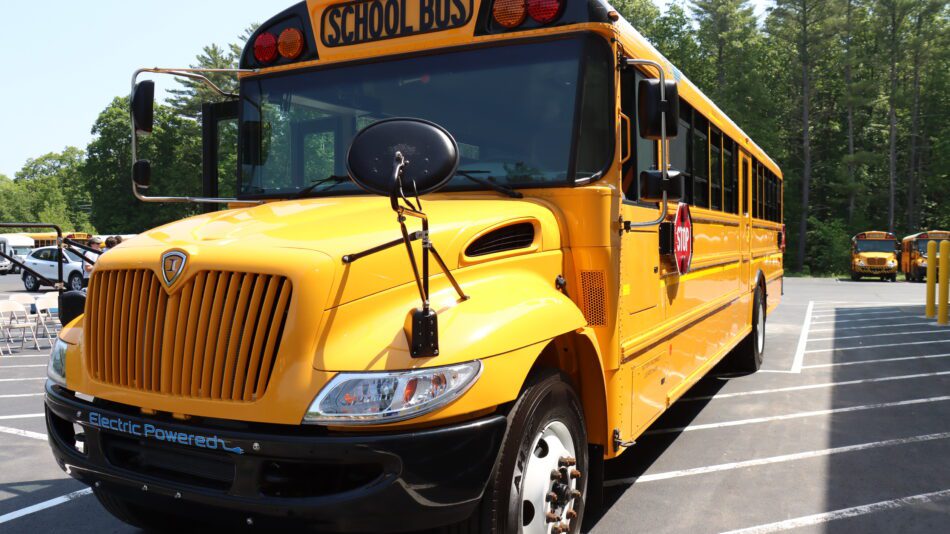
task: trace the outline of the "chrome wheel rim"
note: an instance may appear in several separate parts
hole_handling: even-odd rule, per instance
[[[575,469],[576,455],[573,437],[567,426],[559,421],[551,421],[534,438],[524,470],[521,488],[521,500],[519,510],[520,532],[524,534],[547,534],[564,532],[575,516],[573,508],[578,495],[577,490],[580,473]]]
[[[764,307],[760,302],[759,306],[757,322],[756,335],[757,349],[760,354],[764,351],[765,313]]]

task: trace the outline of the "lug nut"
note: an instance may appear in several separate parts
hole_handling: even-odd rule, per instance
[[[570,528],[570,526],[564,523],[559,523],[559,524],[552,527],[552,532],[557,533],[557,534],[569,532]]]
[[[573,509],[569,509],[565,514],[565,516],[569,521],[572,520],[576,519],[577,515],[577,514]]]
[[[553,503],[557,503],[558,499],[557,494],[554,492],[549,492],[546,497],[546,501]]]
[[[546,522],[551,523],[561,522],[561,517],[556,514],[553,512],[548,511],[545,515],[546,519]]]
[[[581,498],[582,494],[580,491],[575,489],[576,490],[572,490],[570,494],[571,498],[576,499],[577,499]]]
[[[564,466],[568,467],[576,465],[576,459],[572,457],[561,457],[559,460],[559,466],[566,467]]]
[[[563,478],[563,474],[560,470],[555,469],[551,471],[551,480],[555,481],[560,480]]]
[[[581,477],[581,472],[575,469],[571,469],[569,473],[571,479],[576,479]]]

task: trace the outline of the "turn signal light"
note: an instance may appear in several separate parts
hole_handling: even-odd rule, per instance
[[[288,59],[295,59],[302,53],[304,46],[304,41],[302,32],[295,28],[286,28],[279,35],[277,43],[277,47],[281,56]]]
[[[256,60],[261,63],[270,63],[276,59],[278,54],[278,47],[277,40],[274,35],[268,32],[263,32],[257,36],[254,42],[254,55]]]
[[[554,20],[558,15],[562,6],[561,0],[527,0],[527,9],[530,16],[536,21],[542,24],[546,24]]]
[[[527,8],[525,0],[496,0],[493,6],[493,15],[496,22],[506,28],[513,28],[518,26],[525,21],[527,14]]]

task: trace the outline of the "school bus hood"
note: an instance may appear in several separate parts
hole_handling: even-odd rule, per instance
[[[400,227],[386,197],[350,196],[281,201],[191,217],[143,233],[114,250],[127,258],[132,254],[143,257],[142,247],[152,249],[147,258],[168,250],[180,250],[190,255],[216,258],[218,270],[279,273],[289,267],[288,261],[302,261],[293,251],[312,253],[313,269],[321,271],[320,280],[294,280],[295,284],[316,283],[329,290],[329,300],[307,305],[329,309],[400,285],[414,283],[406,248],[401,244],[348,264],[342,263],[343,256],[363,251],[401,237]],[[450,270],[473,263],[521,253],[558,249],[561,243],[557,220],[549,207],[538,200],[501,199],[475,194],[461,198],[457,194],[425,197],[423,207],[429,218],[431,239]],[[521,221],[533,223],[537,233],[533,245],[517,251],[474,258],[464,256],[465,247],[488,230]],[[407,223],[409,233],[421,229],[421,222],[409,217]],[[418,262],[422,251],[417,240],[413,247]],[[439,266],[432,260],[430,267],[433,274],[439,275]],[[108,266],[111,254],[106,254],[101,261]]]

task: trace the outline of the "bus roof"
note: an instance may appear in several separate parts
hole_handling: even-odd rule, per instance
[[[929,230],[907,236],[902,239],[902,241],[909,241],[919,239],[950,239],[950,231],[946,230]]]
[[[546,37],[580,31],[594,31],[606,37],[615,37],[630,57],[652,60],[662,65],[666,76],[677,82],[680,97],[701,113],[715,126],[753,156],[780,179],[784,176],[777,164],[733,121],[626,20],[605,0],[561,0],[565,4],[558,19],[548,26],[530,24],[512,29],[493,29],[489,23],[494,0],[472,0],[468,3],[453,1],[453,9],[471,10],[463,16],[447,17],[452,20],[443,28],[433,28],[424,32],[414,31],[411,24],[405,26],[411,31],[373,38],[364,34],[354,39],[355,28],[341,28],[340,24],[354,24],[354,10],[344,14],[344,9],[352,10],[356,4],[384,3],[386,0],[361,0],[357,2],[342,2],[338,0],[308,0],[295,4],[266,21],[249,38],[241,59],[241,67],[254,70],[238,75],[241,77],[306,68],[335,63],[398,55],[436,49],[497,42],[510,39]],[[280,60],[268,66],[255,63],[253,48],[256,37],[265,32],[277,32],[287,27],[295,19],[299,20],[306,40],[312,48],[294,60]],[[400,4],[412,15],[419,7],[412,3]],[[642,69],[647,76],[656,77],[655,68]],[[364,16],[377,6],[371,5],[360,11]],[[340,39],[340,31],[346,31],[347,43]]]
[[[866,231],[857,234],[851,238],[854,240],[897,240],[894,234],[889,232],[883,231]]]

